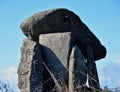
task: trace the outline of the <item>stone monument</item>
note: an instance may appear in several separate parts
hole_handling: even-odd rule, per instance
[[[81,20],[75,13],[67,9],[61,8],[56,8],[58,9],[54,9],[41,12],[37,13],[34,15],[25,20],[21,25],[22,32],[28,37],[24,39],[23,44],[21,48],[21,61],[19,65],[18,72],[18,84],[20,91],[21,92],[81,92],[82,88],[86,85],[87,78],[88,79],[88,83],[90,88],[93,88],[93,90],[98,90],[94,92],[97,92],[100,88],[99,80],[98,76],[95,61],[104,58],[106,55],[106,49],[101,43],[98,39]]]

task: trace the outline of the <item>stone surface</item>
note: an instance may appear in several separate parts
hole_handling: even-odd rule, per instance
[[[69,92],[74,92],[74,89],[78,89],[79,86],[81,86],[81,87],[86,84],[87,78],[86,63],[86,59],[85,59],[77,45],[75,45],[72,49],[72,51],[70,55],[69,66]]]
[[[72,38],[71,32],[67,32],[65,33],[55,33],[45,34],[41,34],[39,37],[39,42],[41,45],[42,51],[42,55],[46,65],[50,71],[54,76],[59,83],[63,85],[64,83],[65,85],[67,81],[68,83],[68,66],[69,54],[72,48],[73,44],[74,40],[73,42],[73,36]],[[52,85],[50,88],[48,88],[50,84],[53,84],[53,88],[55,84],[51,81],[48,81],[45,87],[47,89],[51,89]],[[46,72],[44,76],[44,81],[46,81],[52,76],[48,76],[46,77],[47,74],[50,74]]]
[[[86,50],[87,54],[87,64],[86,64],[88,75],[88,82],[89,86],[93,88],[100,89],[100,85],[97,71],[96,65],[94,61],[92,48],[89,46],[88,45]]]
[[[68,64],[69,55],[74,44],[74,40],[71,36],[71,32],[68,32],[64,33],[57,33],[45,34],[41,34],[39,38],[39,42],[42,46],[42,50],[44,53],[46,57],[47,55],[47,59],[51,59],[46,61],[49,63],[50,60],[51,64],[54,60],[54,58],[51,53],[55,54],[59,61],[61,61],[61,62],[64,66],[65,67],[67,68]],[[48,51],[49,49],[49,53]]]
[[[51,72],[60,84],[64,84],[63,82],[67,81],[67,83],[72,84],[72,83],[69,82],[73,82],[73,85],[76,89],[78,87],[76,86],[81,86],[85,84],[86,84],[87,76],[86,66],[86,61],[80,50],[76,44],[73,48],[74,43],[74,39],[71,39],[71,32],[67,32],[65,33],[55,33],[45,34],[41,34],[39,38],[39,42],[41,46],[42,53],[43,59],[50,72]],[[47,86],[50,86],[50,84],[56,85],[51,81],[51,82],[48,81],[47,84]],[[71,73],[71,66],[72,64],[69,62],[73,62],[73,70],[72,75]],[[51,76],[50,75],[43,81],[47,81]],[[73,80],[70,81],[71,77],[72,76],[74,76]],[[48,73],[46,73],[44,71],[45,75],[45,78]],[[45,87],[47,89],[51,89],[52,87],[51,85],[51,88]],[[73,41],[73,43],[70,42]],[[68,67],[69,64],[69,69]],[[68,73],[69,71],[69,75]]]
[[[39,38],[39,42],[42,46],[41,45],[42,49],[42,55],[46,64],[46,65],[49,69],[55,76],[57,80],[62,80],[67,81],[68,79],[68,64],[70,49],[71,49],[73,44],[72,42],[74,42],[71,36],[71,32],[68,32],[64,33],[57,33],[45,34],[41,34]]]
[[[38,42],[40,33],[41,34],[49,33],[64,32],[69,32],[71,31],[74,36],[76,44],[78,45],[82,52],[85,58],[87,57],[85,52],[86,48],[87,45],[91,45],[92,49],[93,47],[94,60],[98,60],[105,57],[106,53],[106,49],[105,48],[100,42],[97,38],[89,29],[81,20],[76,14],[69,10],[62,8],[56,8],[58,9],[49,10],[38,13],[25,20],[21,25],[21,30],[22,28],[23,33],[31,39]]]
[[[23,45],[21,49],[21,61],[19,65],[18,72],[18,86],[20,90],[20,92],[42,92],[43,86],[42,88],[43,75],[42,77],[43,71],[43,66],[42,62],[43,62],[41,57],[41,53],[40,46],[38,43],[28,40],[30,39],[26,39],[23,41]]]
[[[24,21],[21,25],[21,28],[24,34],[27,36],[31,35],[31,36],[34,41],[38,41],[40,33],[41,34],[48,33],[63,32],[67,32],[72,30],[68,30],[71,29],[69,28],[75,25],[76,25],[77,27],[76,22],[79,21],[79,17],[73,13],[73,12],[66,9],[60,8],[56,8],[58,9],[49,10],[38,13],[37,13]],[[72,26],[71,26],[71,22],[70,24],[66,22],[68,22],[68,21],[72,22]]]

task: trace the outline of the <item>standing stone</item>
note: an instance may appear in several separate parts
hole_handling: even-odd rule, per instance
[[[70,57],[69,66],[69,92],[74,92],[75,89],[81,89],[78,87],[81,87],[86,84],[87,78],[86,63],[86,59],[85,59],[77,45],[75,45],[72,50]]]
[[[19,65],[18,72],[18,84],[20,91],[21,92],[42,92],[42,81],[43,77],[42,79],[43,67],[42,62],[43,62],[42,60],[40,46],[39,44],[35,42],[28,39],[26,39],[23,41],[23,45],[21,49],[21,61]]]
[[[87,51],[86,49],[87,55],[87,66],[88,78],[88,82],[89,86],[93,88],[100,89],[99,79],[98,76],[96,64],[95,64],[93,56],[93,52],[91,46],[87,46]]]

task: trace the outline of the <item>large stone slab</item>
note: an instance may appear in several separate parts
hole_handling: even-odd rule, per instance
[[[39,36],[40,34],[49,33],[63,32],[67,32],[71,31],[71,28],[77,28],[77,23],[78,25],[79,21],[81,22],[78,16],[71,11],[67,9],[61,8],[56,8],[58,9],[53,9],[40,12],[35,14],[27,19],[21,24],[21,28],[24,34],[29,37],[30,35],[31,37],[31,39],[35,41],[38,41],[39,40]]]
[[[45,34],[41,34],[39,37],[39,42],[42,46],[42,52],[44,49],[45,54],[46,54],[47,58],[53,59],[52,56],[48,55],[47,54],[49,54],[47,50],[49,49],[50,51],[54,53],[64,66],[65,67],[67,68],[68,62],[70,51],[71,50],[73,45],[74,45],[74,40],[71,34],[71,32],[67,32],[63,33],[55,33]]]
[[[39,42],[42,46],[41,45],[42,49],[42,55],[46,64],[50,70],[55,76],[56,74],[56,77],[60,77],[58,79],[64,78],[62,79],[67,80],[68,78],[68,65],[69,55],[74,42],[71,36],[71,32],[67,32],[65,33],[57,33],[45,34],[41,34],[39,38]]]
[[[41,34],[39,37],[39,42],[41,45],[42,56],[44,61],[46,65],[49,70],[53,75],[60,85],[62,84],[62,85],[66,84],[67,86],[68,80],[68,65],[69,55],[71,51],[72,47],[74,43],[73,38],[71,34],[71,32],[68,32],[64,33],[55,33],[45,34]],[[45,84],[44,89],[46,89],[50,90],[54,88],[56,84],[54,84],[52,80],[50,79],[52,79],[48,71],[48,70],[45,70],[43,75],[44,79],[44,83],[45,82],[47,81],[46,86]]]
[[[37,43],[28,39],[26,39],[23,41],[23,45],[21,49],[21,61],[19,65],[18,72],[18,86],[20,90],[20,92],[42,92],[43,88],[42,83],[43,79],[42,74],[43,76],[43,66],[42,62],[43,62],[41,55],[40,45]]]
[[[72,32],[74,36],[76,44],[78,45],[82,52],[85,58],[87,57],[86,54],[86,49],[87,45],[90,45],[93,49],[94,60],[98,60],[105,57],[106,53],[106,49],[105,48],[101,43],[99,40],[90,30],[81,20],[75,13],[67,9],[61,8],[56,8],[58,9],[45,10],[47,11],[40,12],[35,14],[27,19],[21,24],[21,28],[23,32],[28,38],[37,42],[39,41],[39,35],[42,34],[48,33],[65,32]]]

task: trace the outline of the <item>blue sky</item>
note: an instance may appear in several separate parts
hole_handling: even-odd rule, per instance
[[[113,87],[118,86],[120,85],[119,70],[120,72],[119,66],[120,68],[120,48],[119,50],[120,44],[119,40],[120,38],[120,1],[118,0],[98,0],[100,1],[94,0],[0,0],[0,51],[0,80],[7,80],[12,85],[16,84],[13,82],[18,80],[17,79],[16,72],[19,62],[20,64],[20,48],[22,44],[22,39],[26,38],[23,34],[20,28],[20,24],[27,18],[35,13],[46,10],[56,8],[66,8],[75,12],[81,19],[101,41],[107,49],[107,55],[104,59],[97,61],[98,72],[100,77],[100,82],[102,87],[106,85],[110,86],[108,87]],[[9,77],[7,78],[3,77],[5,76]]]

